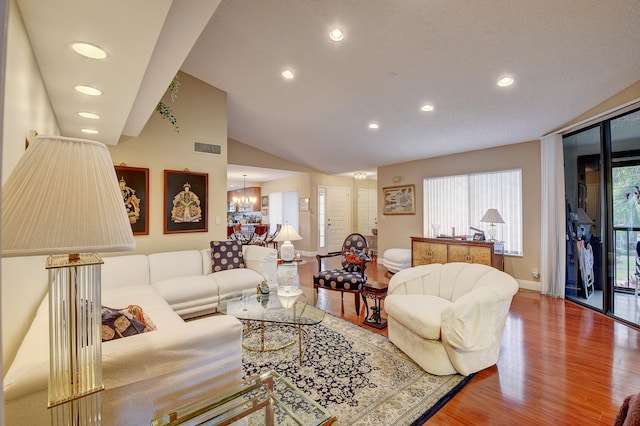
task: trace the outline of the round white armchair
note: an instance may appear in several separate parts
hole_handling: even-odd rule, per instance
[[[465,263],[423,265],[401,270],[392,277],[389,283],[388,294],[384,303],[388,319],[388,337],[393,343],[426,371],[436,375],[461,374],[466,376],[495,364],[498,359],[503,330],[512,299],[518,290],[518,284],[511,276],[490,266]]]

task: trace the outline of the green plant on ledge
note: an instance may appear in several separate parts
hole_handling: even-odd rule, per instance
[[[172,125],[177,133],[179,133],[180,129],[175,116],[171,108],[161,100],[156,106],[156,110],[160,115],[164,119],[168,120]],[[178,92],[180,83],[179,79],[177,74],[172,80],[168,88],[172,102],[175,102]]]

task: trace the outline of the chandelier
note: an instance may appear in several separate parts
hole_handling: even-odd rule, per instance
[[[239,210],[245,210],[249,208],[256,203],[257,199],[256,197],[248,197],[246,193],[246,173],[243,176],[243,189],[241,197],[233,197],[233,203],[237,206]]]

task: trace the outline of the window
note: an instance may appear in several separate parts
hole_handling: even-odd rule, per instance
[[[522,169],[433,178],[424,179],[424,211],[423,234],[427,236],[435,233],[449,235],[455,227],[455,235],[473,235],[474,231],[470,227],[482,229],[488,237],[490,224],[479,222],[489,208],[497,209],[505,223],[496,225],[496,239],[504,242],[505,253],[516,255],[523,255],[522,226]]]

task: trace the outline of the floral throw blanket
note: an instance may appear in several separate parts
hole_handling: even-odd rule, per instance
[[[151,320],[143,311],[141,307],[137,305],[130,305],[125,308],[117,309],[102,306],[101,310],[102,316],[102,340],[103,342],[155,330],[156,327]]]

